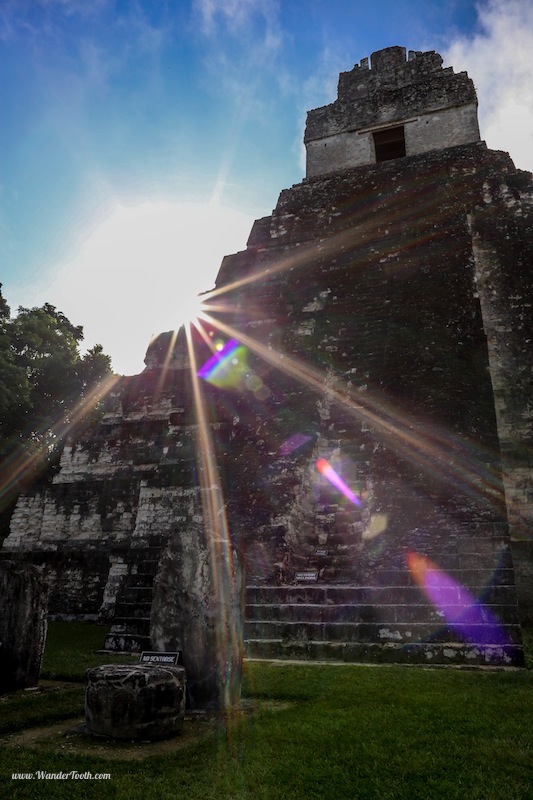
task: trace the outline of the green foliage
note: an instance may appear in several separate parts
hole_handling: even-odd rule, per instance
[[[89,422],[104,390],[106,378],[111,374],[110,358],[104,354],[101,345],[97,345],[81,356],[79,348],[83,337],[83,328],[72,324],[64,314],[48,303],[39,308],[19,308],[17,317],[11,319],[10,310],[0,290],[0,450],[2,457],[0,468],[0,511],[10,507],[18,494],[33,480],[56,463],[66,434],[74,426]]]
[[[0,433],[13,429],[19,424],[30,401],[30,394],[28,377],[24,368],[15,362],[15,353],[11,345],[10,309],[0,291]]]

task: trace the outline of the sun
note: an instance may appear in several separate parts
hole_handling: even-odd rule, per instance
[[[216,203],[149,201],[135,205],[115,204],[105,217],[87,227],[75,256],[58,268],[53,286],[47,285],[47,298],[71,319],[84,327],[86,346],[99,342],[111,356],[114,370],[121,374],[134,374],[143,370],[145,351],[152,336],[193,323],[202,313],[202,294],[212,290],[223,256],[244,249],[253,221],[248,215]]]
[[[197,326],[205,317],[206,309],[207,307],[202,295],[196,295],[188,298],[184,296],[180,304],[179,309],[177,309],[177,316],[180,321],[180,325],[189,326]]]

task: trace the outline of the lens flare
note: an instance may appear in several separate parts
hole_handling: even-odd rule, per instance
[[[370,518],[366,527],[362,534],[362,539],[366,541],[370,541],[386,531],[388,527],[388,514],[373,514]]]
[[[311,437],[304,434],[298,433],[294,434],[285,440],[281,445],[279,449],[279,455],[283,456],[288,455],[298,449],[311,440]]]
[[[412,416],[389,403],[382,394],[356,392],[346,381],[339,378],[338,385],[328,389],[328,397],[364,424],[383,435],[388,445],[404,459],[449,486],[500,505],[502,501],[502,487],[497,473],[487,462],[486,454],[473,444],[452,436],[446,431]],[[241,343],[266,363],[321,395],[324,391],[324,374],[312,365],[267,345],[217,318],[210,315],[211,305],[205,305],[202,318],[228,336],[238,338]]]
[[[325,458],[319,458],[316,462],[316,468],[333,485],[349,500],[356,505],[360,507],[361,503],[360,498],[352,492],[344,481],[333,468]]]
[[[236,388],[244,378],[245,374],[248,370],[247,355],[247,349],[236,340],[232,339],[225,344],[221,349],[216,349],[215,353],[205,363],[198,371],[197,375],[212,384],[222,388]]]
[[[222,704],[227,713],[239,703],[243,645],[242,622],[239,612],[237,614],[239,589],[236,568],[236,563],[226,513],[226,508],[207,409],[202,393],[198,377],[204,368],[198,370],[191,332],[186,329],[188,350],[190,361],[194,407],[197,424],[195,448],[195,459],[198,466],[202,502],[203,522],[209,554],[209,566],[217,611],[216,630],[216,654],[221,673],[224,674]]]
[[[411,551],[407,556],[407,563],[412,577],[438,611],[443,615],[448,626],[464,640],[474,645],[503,645],[510,643],[501,624],[492,611],[477,600],[472,594],[425,556]]]

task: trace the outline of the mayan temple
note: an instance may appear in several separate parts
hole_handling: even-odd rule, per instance
[[[308,114],[305,135],[307,166],[304,181],[282,192],[272,215],[256,220],[244,251],[225,257],[198,329],[161,334],[149,345],[142,374],[120,379],[108,396],[102,421],[66,446],[53,483],[36,486],[19,499],[2,554],[43,566],[51,588],[50,608],[56,618],[103,619],[112,625],[106,646],[115,650],[183,647],[181,608],[187,606],[193,632],[212,623],[201,593],[238,565],[246,586],[243,596],[245,651],[248,657],[507,666],[523,666],[517,595],[511,541],[527,538],[532,518],[531,382],[533,177],[480,140],[475,89],[466,73],[443,67],[439,54],[392,47],[375,53],[339,77],[337,100]]]

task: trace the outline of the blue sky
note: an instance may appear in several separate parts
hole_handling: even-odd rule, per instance
[[[334,101],[338,74],[375,50],[397,44],[416,50],[436,49],[455,70],[467,69],[479,91],[481,135],[491,147],[509,151],[520,168],[533,169],[533,4],[528,0],[382,0],[378,3],[341,0],[1,0],[0,17],[0,281],[11,309],[51,302],[75,323],[84,325],[87,346],[101,341],[117,372],[139,372],[150,335],[176,326],[189,293],[211,288],[223,254],[243,249],[254,218],[270,214],[282,189],[300,181],[304,175],[303,138],[306,110]]]

